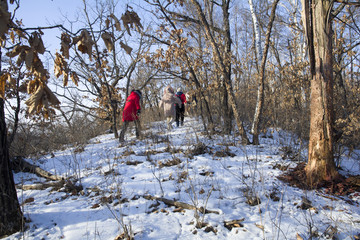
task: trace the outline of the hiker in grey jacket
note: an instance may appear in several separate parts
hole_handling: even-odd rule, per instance
[[[169,130],[173,127],[171,125],[175,118],[176,114],[176,110],[175,105],[177,104],[181,105],[181,101],[174,93],[174,91],[171,86],[167,86],[164,91],[164,93],[160,102],[159,106],[160,108],[163,107],[164,111],[164,115],[167,119],[167,126]]]

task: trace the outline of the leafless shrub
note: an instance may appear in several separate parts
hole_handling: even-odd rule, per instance
[[[179,158],[175,157],[174,157],[171,159],[167,160],[163,162],[159,162],[159,167],[161,168],[165,167],[169,167],[177,165],[181,163],[181,160]]]
[[[189,148],[187,152],[189,156],[195,156],[207,153],[209,152],[209,150],[208,146],[207,146],[203,143],[202,142],[198,142],[198,143],[193,146],[194,147]]]
[[[15,134],[14,140],[11,144],[10,149],[10,156],[19,156],[36,158],[40,155],[49,153],[63,148],[72,145],[80,146],[86,143],[90,139],[105,132],[106,125],[88,118],[83,118],[79,117],[74,119],[71,128],[67,125],[60,122],[43,122],[32,124],[21,124],[18,130],[17,134]]]

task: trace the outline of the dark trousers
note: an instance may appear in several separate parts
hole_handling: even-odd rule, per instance
[[[140,138],[141,134],[141,130],[140,121],[138,118],[137,120],[131,121],[124,121],[123,123],[121,133],[120,131],[119,141],[122,142],[124,141],[124,137],[127,129],[130,123],[130,122],[134,122],[135,123],[136,137],[139,138]]]
[[[180,121],[182,126],[184,121],[185,105],[183,104],[180,105],[182,106],[176,105],[176,125],[179,126],[179,122],[180,124]]]

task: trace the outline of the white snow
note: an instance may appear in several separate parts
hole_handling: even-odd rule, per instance
[[[269,131],[258,146],[243,146],[237,137],[212,135],[210,139],[201,132],[202,125],[194,118],[186,118],[184,126],[163,133],[165,122],[156,123],[149,129],[161,139],[168,137],[169,141],[156,141],[149,136],[142,140],[136,140],[133,133],[127,132],[125,144],[121,145],[113,134],[102,135],[91,140],[81,153],[72,148],[47,155],[35,163],[49,172],[76,180],[76,185],[82,184],[84,190],[77,194],[49,189],[41,190],[18,190],[18,195],[28,227],[24,232],[14,234],[4,239],[114,239],[123,232],[125,227],[132,230],[135,239],[295,239],[298,233],[303,239],[310,239],[310,232],[317,232],[315,239],[326,239],[326,229],[336,228],[338,239],[353,239],[360,231],[360,197],[356,193],[350,198],[343,196],[328,196],[320,190],[314,191],[302,190],[288,185],[275,178],[284,172],[274,166],[296,166],[296,162],[282,158],[280,149],[286,146],[299,151],[299,140],[279,130]],[[218,212],[205,214],[191,210],[174,211],[176,208],[159,201],[144,199],[145,194],[186,203]],[[360,175],[360,161],[344,153],[341,159],[342,174]],[[15,182],[20,185],[47,181],[28,173],[15,173]],[[224,221],[237,220],[244,219],[241,226],[235,227],[230,230],[224,226]],[[201,155],[192,156],[189,152],[201,143],[207,147]],[[313,207],[305,211],[299,208],[304,197],[310,200]],[[260,205],[249,206],[246,196],[258,197],[261,201]],[[204,222],[210,227],[196,228],[196,221]],[[179,165],[167,166],[162,165],[176,161],[180,161]],[[235,156],[225,156],[218,153],[228,151]],[[276,194],[278,201],[270,199],[271,192]],[[304,161],[306,158],[306,150],[301,149]],[[353,156],[359,156],[359,152],[353,152]]]

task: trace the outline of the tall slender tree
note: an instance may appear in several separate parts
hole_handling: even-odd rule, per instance
[[[260,122],[262,115],[264,102],[265,74],[265,70],[267,59],[268,52],[270,45],[270,37],[272,29],[273,23],[274,23],[276,10],[279,0],[274,0],[268,25],[267,26],[266,38],[265,43],[264,51],[262,53],[260,40],[257,38],[259,37],[257,32],[259,32],[258,28],[259,28],[257,21],[256,14],[252,12],[253,18],[254,30],[257,34],[256,35],[256,47],[258,55],[261,60],[261,64],[259,70],[258,90],[257,95],[257,100],[252,128],[253,138],[253,144],[258,145],[259,143],[259,136]],[[252,5],[252,0],[248,0],[251,7]],[[253,7],[250,8],[253,9]]]

